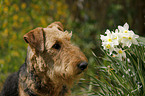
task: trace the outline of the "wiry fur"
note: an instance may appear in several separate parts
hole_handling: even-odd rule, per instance
[[[31,31],[25,35],[24,34],[24,39],[29,45],[27,51],[27,56],[26,61],[20,69],[16,74],[11,76],[15,78],[16,82],[11,81],[9,82],[11,82],[10,86],[14,86],[11,84],[14,83],[18,85],[10,90],[8,87],[4,87],[2,92],[2,96],[66,96],[70,95],[70,89],[72,85],[75,80],[79,79],[83,70],[78,69],[78,65],[82,62],[87,62],[85,55],[81,52],[79,48],[71,44],[70,40],[72,34],[67,32],[68,31],[63,32],[63,27],[60,22],[55,22],[50,25],[46,28],[40,28],[40,27]],[[60,49],[56,49],[52,47],[56,44],[60,44]],[[17,95],[9,95],[9,92],[13,94],[12,90]],[[7,86],[8,82],[7,80],[4,86]],[[8,90],[10,91],[5,91]]]

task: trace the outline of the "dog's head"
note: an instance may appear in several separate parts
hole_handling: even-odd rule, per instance
[[[51,24],[46,28],[39,27],[25,34],[24,37],[25,42],[29,44],[30,47],[33,51],[35,58],[31,58],[31,61],[36,60],[35,63],[37,64],[33,64],[34,68],[38,69],[41,73],[42,70],[48,76],[51,78],[56,79],[61,78],[59,79],[67,80],[69,79],[70,81],[77,77],[78,76],[84,71],[87,69],[87,65],[88,65],[86,56],[80,51],[80,49],[72,44],[71,44],[70,40],[72,35],[72,33],[68,33],[68,32],[63,30],[63,27],[61,23],[59,22],[55,22]]]

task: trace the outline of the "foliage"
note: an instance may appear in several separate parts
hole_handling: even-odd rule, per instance
[[[126,53],[126,57],[125,59],[121,61],[120,59],[110,56],[109,54],[102,50],[105,55],[105,58],[101,58],[103,59],[101,61],[100,58],[94,54],[96,59],[96,62],[100,65],[96,65],[96,66],[99,70],[99,75],[93,74],[88,76],[92,77],[91,78],[91,82],[93,82],[89,85],[93,87],[89,91],[89,92],[91,95],[105,95],[114,96],[118,95],[121,96],[144,96],[145,94],[145,55],[144,57],[145,51],[145,45],[141,44],[137,45],[133,45],[124,53]],[[98,91],[94,90],[97,88],[101,89]],[[143,40],[145,40],[144,38]]]

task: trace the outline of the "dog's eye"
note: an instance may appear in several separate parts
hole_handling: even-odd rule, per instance
[[[60,44],[56,43],[57,44],[54,44],[52,48],[57,49],[57,50],[61,48]]]

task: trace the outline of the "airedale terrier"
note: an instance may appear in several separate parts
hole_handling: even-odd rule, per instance
[[[6,81],[4,85],[3,89],[1,93],[1,96],[69,96],[70,94],[70,89],[74,81],[79,79],[82,73],[87,69],[87,65],[88,65],[86,56],[81,52],[79,48],[73,45],[70,41],[72,34],[73,33],[67,33],[69,32],[63,30],[63,25],[59,22],[55,22],[51,24],[46,28],[43,28],[39,27],[25,34],[24,37],[25,42],[29,45],[27,50],[27,54],[25,62],[20,68],[19,71],[9,76]]]

